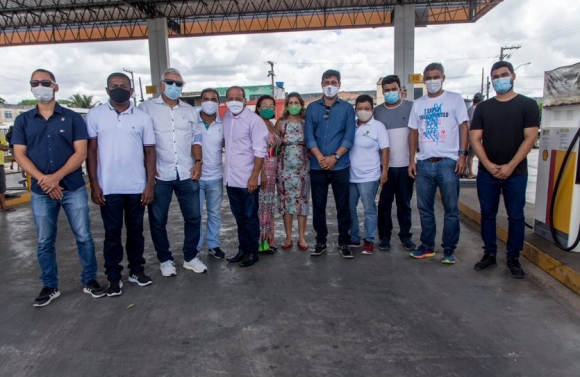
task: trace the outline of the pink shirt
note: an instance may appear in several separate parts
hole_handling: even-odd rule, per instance
[[[225,143],[225,165],[224,180],[225,184],[231,187],[243,188],[247,188],[248,182],[254,167],[254,157],[265,158],[267,155],[267,139],[269,132],[267,127],[261,117],[254,113],[246,106],[240,114],[234,116],[230,111],[227,111],[223,119],[223,124]]]

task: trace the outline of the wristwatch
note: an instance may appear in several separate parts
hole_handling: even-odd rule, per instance
[[[195,163],[199,163],[198,162],[202,164],[203,164],[203,160],[201,159],[197,159],[196,158]]]
[[[342,157],[337,153],[335,155],[334,153],[334,157],[338,160],[337,161]]]
[[[469,152],[468,154],[468,151],[463,150],[459,150],[458,153],[460,155],[468,156]]]

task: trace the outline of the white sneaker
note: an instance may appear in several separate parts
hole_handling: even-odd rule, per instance
[[[187,269],[192,270],[196,273],[203,273],[207,271],[207,267],[206,266],[199,258],[200,257],[195,257],[195,258],[188,262],[184,262],[183,267]]]
[[[163,276],[167,277],[176,276],[176,270],[174,262],[171,260],[166,261],[160,264],[160,269]]]

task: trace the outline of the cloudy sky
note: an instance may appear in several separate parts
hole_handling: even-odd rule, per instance
[[[181,71],[186,82],[186,91],[195,91],[210,86],[250,85],[269,84],[267,60],[275,61],[276,81],[283,81],[287,91],[312,92],[320,91],[320,75],[327,68],[339,69],[342,74],[342,91],[375,90],[377,78],[393,73],[393,28],[366,29],[262,34],[171,39],[169,43],[171,65]],[[578,20],[580,1],[562,0],[505,0],[475,24],[432,26],[416,29],[415,72],[420,73],[429,62],[440,61],[445,66],[447,78],[444,88],[462,93],[467,99],[480,89],[482,67],[487,75],[492,64],[497,61],[502,46],[521,45],[520,49],[512,52],[511,62],[516,66],[530,62],[517,70],[516,91],[529,96],[542,97],[543,72],[562,66],[580,62],[580,24]],[[33,69],[40,67],[54,71],[61,89],[57,98],[66,98],[75,93],[90,95],[101,101],[106,100],[105,81],[108,74],[126,68],[134,71],[136,82],[140,76],[144,86],[151,84],[147,40],[133,41],[9,47],[1,47],[0,72],[0,95],[10,103],[16,103],[23,99],[33,98],[27,83]]]

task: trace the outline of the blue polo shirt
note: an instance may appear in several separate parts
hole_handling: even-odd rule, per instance
[[[27,156],[43,174],[53,174],[63,167],[74,152],[73,142],[88,139],[88,132],[84,121],[80,115],[71,110],[67,109],[56,103],[53,113],[47,121],[38,111],[38,107],[21,114],[15,119],[12,143],[16,145],[25,145],[27,149]],[[60,186],[69,191],[76,190],[85,185],[80,166],[78,169],[63,178],[60,182]],[[32,179],[32,191],[37,194],[45,194],[35,179]]]
[[[323,98],[310,104],[306,110],[305,121],[305,140],[307,149],[318,148],[324,156],[334,155],[340,147],[344,147],[350,150],[353,146],[356,129],[355,113],[352,105],[345,101],[337,99],[330,109],[328,113]],[[340,159],[333,170],[341,170],[347,168],[350,164],[349,154],[348,152],[340,157]],[[316,170],[321,170],[319,163],[316,157],[312,156],[310,160],[310,168]],[[329,116],[325,120],[325,115]]]

